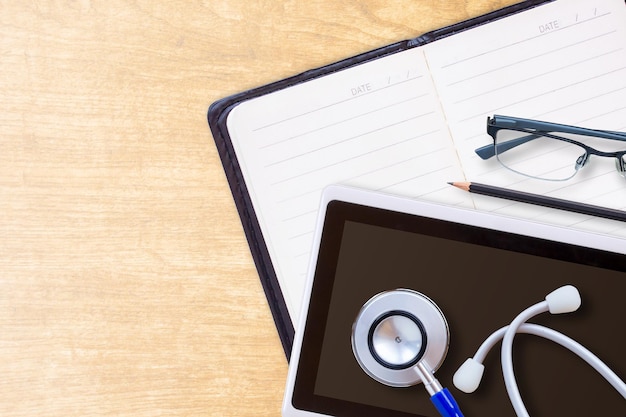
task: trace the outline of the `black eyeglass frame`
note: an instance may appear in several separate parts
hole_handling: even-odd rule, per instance
[[[518,146],[540,137],[545,137],[570,143],[579,146],[585,150],[585,154],[581,155],[576,162],[576,172],[585,165],[591,155],[615,158],[616,169],[622,176],[626,177],[626,151],[607,152],[596,149],[578,141],[553,134],[557,133],[568,133],[612,140],[626,141],[626,132],[621,132],[591,129],[580,127],[508,116],[496,115],[487,118],[487,132],[493,139],[493,143],[476,149],[476,154],[484,160],[505,152]],[[504,144],[496,144],[497,133],[501,130],[510,130],[527,133],[529,135],[508,141]]]

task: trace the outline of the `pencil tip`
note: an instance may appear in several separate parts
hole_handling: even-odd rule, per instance
[[[466,191],[470,191],[469,190],[470,183],[464,182],[448,182],[448,184]]]
[[[452,182],[446,182],[450,185],[454,185],[454,183]]]

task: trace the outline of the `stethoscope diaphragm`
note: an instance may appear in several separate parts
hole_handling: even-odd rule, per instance
[[[422,378],[415,368],[418,363],[424,364],[432,372],[436,371],[442,363],[447,353],[449,342],[449,330],[448,325],[440,309],[431,299],[416,291],[408,289],[398,289],[379,293],[367,301],[360,310],[353,324],[352,333],[352,347],[355,358],[365,373],[380,383],[395,387],[403,387],[415,385],[422,382]]]

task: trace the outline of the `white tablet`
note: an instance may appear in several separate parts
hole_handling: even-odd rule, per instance
[[[391,386],[373,378],[361,364],[352,337],[356,319],[377,295],[399,289],[418,294],[433,302],[445,317],[448,340],[441,362],[432,365],[440,382],[452,392],[466,416],[515,416],[504,386],[498,351],[492,352],[485,362],[486,369],[481,387],[474,394],[463,394],[452,386],[452,376],[466,358],[472,356],[485,338],[495,330],[507,324],[523,309],[541,300],[552,290],[566,284],[577,286],[583,299],[579,311],[563,315],[540,315],[534,321],[559,331],[586,346],[623,378],[626,374],[626,335],[624,323],[626,316],[626,242],[620,239],[457,208],[333,185],[324,192],[301,315],[292,352],[283,408],[283,417],[318,416],[438,416],[423,386]],[[582,360],[564,348],[532,335],[517,335],[514,348],[515,370],[520,390],[531,415],[626,415],[626,401],[601,377]]]

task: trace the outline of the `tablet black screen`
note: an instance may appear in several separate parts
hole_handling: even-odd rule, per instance
[[[546,294],[565,284],[575,285],[582,295],[582,307],[574,313],[552,316],[546,312],[532,321],[553,328],[580,342],[603,360],[623,379],[626,374],[626,334],[624,330],[626,282],[626,256],[618,254],[472,226],[390,211],[333,200],[328,207],[317,264],[292,402],[297,408],[338,416],[437,416],[424,387],[393,388],[374,381],[359,366],[353,355],[350,339],[353,322],[363,304],[377,293],[398,288],[409,288],[427,295],[441,308],[449,324],[451,337],[448,354],[436,376],[455,396],[466,416],[514,416],[502,379],[499,344],[487,357],[485,375],[479,389],[473,394],[463,394],[452,386],[452,376],[460,364],[474,353],[483,340],[496,329],[507,324],[523,309],[544,299]],[[514,346],[514,366],[521,393],[531,416],[626,415],[626,401],[601,377],[582,360],[562,347],[533,335],[517,335]]]

